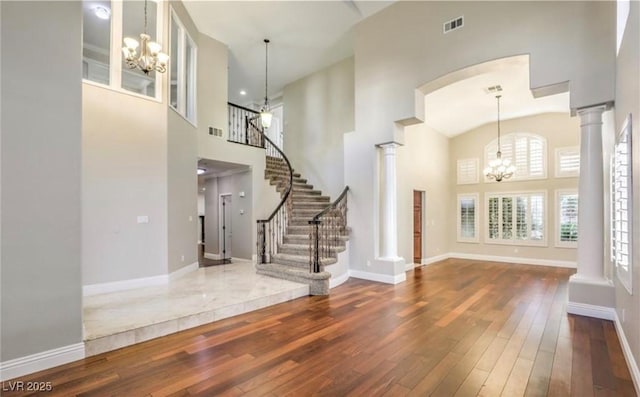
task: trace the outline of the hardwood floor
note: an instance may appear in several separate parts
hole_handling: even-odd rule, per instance
[[[353,279],[333,290],[331,297],[307,297],[97,356],[29,376],[20,380],[52,382],[53,390],[46,395],[66,396],[148,396],[301,396],[312,395],[335,396],[476,396],[636,396],[614,327],[611,322],[566,314],[567,281],[572,271],[567,269],[459,260],[449,260],[407,273],[407,282],[394,286]],[[5,391],[2,396],[17,396],[25,393]]]

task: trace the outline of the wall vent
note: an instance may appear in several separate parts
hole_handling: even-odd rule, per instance
[[[496,94],[502,91],[503,90],[501,86],[502,85],[495,85],[485,88],[485,92],[488,94]]]
[[[209,127],[209,135],[218,136],[218,137],[222,137],[223,133],[222,129],[219,128]]]
[[[461,16],[449,21],[448,21],[443,24],[443,33],[447,33],[454,30],[461,28],[464,26],[464,18],[465,17]]]

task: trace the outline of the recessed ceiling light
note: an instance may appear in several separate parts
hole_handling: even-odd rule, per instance
[[[245,90],[241,90],[240,93],[240,95],[244,95],[243,96],[247,94]]]
[[[110,11],[108,8],[99,5],[94,8],[95,15],[99,18],[104,20],[108,20],[110,17]]]
[[[206,169],[200,168],[198,168],[197,171],[197,175],[201,175],[205,173],[206,171]]]

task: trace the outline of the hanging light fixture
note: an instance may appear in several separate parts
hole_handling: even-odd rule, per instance
[[[265,47],[265,90],[264,103],[260,111],[261,125],[262,123],[263,128],[269,128],[271,124],[272,118],[272,114],[270,111],[268,100],[268,45],[271,41],[268,39],[264,39]]]
[[[166,67],[169,56],[161,51],[161,45],[155,42],[151,41],[151,37],[147,33],[147,0],[144,1],[144,33],[140,34],[140,43],[135,39],[128,37],[124,38],[125,45],[123,48],[124,60],[127,66],[131,69],[139,69],[147,75],[152,71],[156,71],[162,73],[166,72]],[[140,55],[136,51],[140,44]]]
[[[484,174],[489,180],[494,179],[498,182],[511,177],[516,170],[509,159],[502,159],[500,136],[500,101],[501,95],[496,95],[497,103],[497,111],[498,119],[497,123],[498,127],[498,149],[496,155],[496,159],[490,161],[489,166],[484,169]]]

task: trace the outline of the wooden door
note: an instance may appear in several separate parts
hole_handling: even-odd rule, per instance
[[[413,195],[413,220],[414,218],[413,225],[414,223],[413,232],[413,245],[414,249],[413,260],[415,264],[421,264],[422,254],[422,192],[414,190]]]

